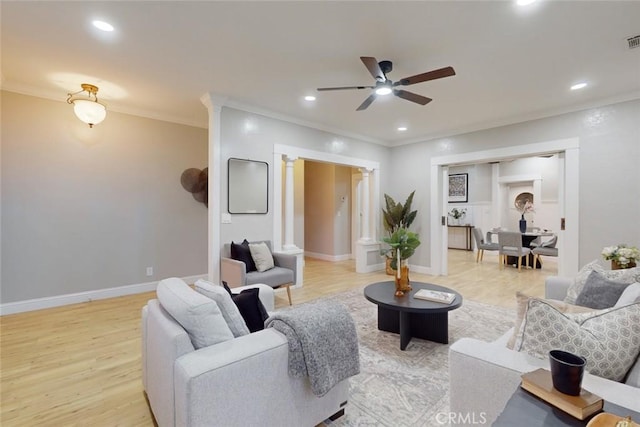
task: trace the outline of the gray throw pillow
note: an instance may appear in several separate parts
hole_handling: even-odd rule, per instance
[[[603,309],[613,307],[617,302],[622,294],[629,284],[619,282],[608,279],[596,271],[592,271],[589,275],[582,290],[576,300],[576,304],[582,306],[597,309]]]

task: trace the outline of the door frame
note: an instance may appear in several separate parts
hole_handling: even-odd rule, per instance
[[[430,227],[432,234],[430,245],[430,261],[432,275],[448,275],[448,267],[446,217],[447,179],[449,166],[479,163],[495,162],[503,160],[540,155],[559,154],[560,172],[558,179],[558,192],[559,222],[557,226],[558,234],[558,275],[568,277],[575,275],[579,269],[579,137],[565,139],[466,153],[435,157],[431,158],[431,203],[430,210],[431,214]]]

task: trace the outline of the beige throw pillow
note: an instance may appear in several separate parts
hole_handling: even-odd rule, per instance
[[[256,265],[257,271],[262,272],[266,271],[275,267],[274,260],[272,255],[268,247],[264,241],[260,243],[250,243],[249,248],[253,259]]]
[[[562,313],[546,302],[533,298],[528,300],[528,307],[514,347],[515,351],[523,351],[539,359],[548,359],[549,350],[559,349],[582,356],[587,360],[586,369],[591,374],[616,381],[622,381],[640,353],[640,304],[635,304],[593,312],[574,314]]]

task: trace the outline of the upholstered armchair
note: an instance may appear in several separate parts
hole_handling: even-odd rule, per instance
[[[225,317],[224,305],[208,296],[214,291],[222,296],[226,291],[219,285],[197,285],[194,290],[177,277],[160,281],[157,293],[158,298],[150,300],[142,309],[141,329],[142,337],[142,377],[144,390],[158,427],[253,426],[314,426],[329,418],[337,418],[343,414],[347,401],[349,384],[347,379],[342,380],[321,397],[315,395],[308,377],[296,378],[291,376],[288,369],[289,347],[286,336],[272,327],[243,335],[230,325],[237,320]],[[268,311],[273,310],[273,288],[260,284],[233,289],[237,291],[258,287],[260,300]]]
[[[476,227],[473,230],[473,234],[476,242],[477,252],[476,262],[482,261],[485,250],[491,251],[495,251],[499,250],[498,244],[491,241],[490,234],[491,233],[487,233],[487,237],[483,239],[482,230]]]
[[[275,266],[268,270],[262,272],[258,271],[249,271],[245,262],[231,258],[231,244],[224,244],[221,255],[221,280],[227,283],[230,287],[245,286],[260,283],[265,284],[275,289],[283,286],[286,288],[289,304],[292,305],[290,286],[296,283],[297,275],[297,259],[295,255],[280,253],[272,253],[271,241],[264,241],[271,252]],[[251,243],[260,243],[258,242],[248,242]]]

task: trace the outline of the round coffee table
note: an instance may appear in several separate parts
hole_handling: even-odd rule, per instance
[[[405,350],[412,337],[420,338],[448,345],[448,312],[458,308],[462,305],[463,299],[462,295],[451,289],[442,286],[411,281],[412,291],[402,297],[395,297],[395,283],[391,281],[372,283],[363,289],[365,298],[378,306],[378,329],[381,330],[400,334],[400,349]],[[452,293],[456,295],[455,299],[449,304],[428,301],[412,297],[420,289],[426,289]]]

